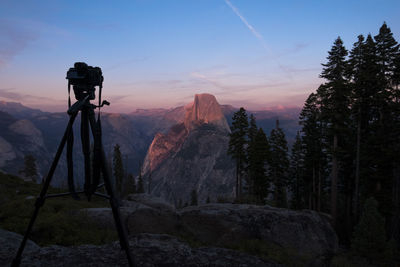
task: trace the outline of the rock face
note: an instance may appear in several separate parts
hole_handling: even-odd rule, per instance
[[[5,139],[0,136],[0,168],[4,166],[5,166],[6,162],[9,161],[10,161],[16,158],[16,154],[11,144],[6,141]]]
[[[42,171],[41,164],[47,164],[49,159],[48,151],[44,143],[44,138],[41,131],[30,121],[26,119],[17,119],[6,112],[0,111],[0,167],[3,171],[17,174],[22,169],[24,156],[30,154],[41,161],[37,160],[39,176]]]
[[[32,122],[26,119],[22,119],[15,122],[9,126],[9,130],[14,134],[20,135],[24,137],[25,141],[25,150],[30,151],[36,151],[44,147],[44,143],[42,134],[40,130],[38,130]]]
[[[222,111],[220,106],[214,96],[210,94],[196,94],[195,97],[194,102],[185,106],[185,118],[184,122],[186,129],[190,130],[197,127],[199,125],[204,123],[213,125],[219,128],[223,131],[231,132],[229,126]]]
[[[156,234],[187,235],[202,243],[225,247],[233,244],[237,244],[246,240],[259,240],[287,249],[291,249],[302,255],[306,255],[321,259],[335,253],[338,248],[338,239],[326,216],[310,210],[296,211],[271,207],[267,205],[263,206],[222,203],[187,207],[180,210],[176,210],[161,199],[142,194],[137,196],[132,195],[123,204],[121,212],[130,234],[151,233]],[[96,221],[110,228],[114,228],[114,223],[110,209],[87,209],[88,215]]]
[[[214,266],[218,267],[229,266],[256,267],[281,266],[275,263],[260,259],[256,257],[235,251],[221,248],[208,247],[198,248],[192,248],[185,243],[171,236],[166,235],[146,234],[141,234],[130,237],[130,250],[137,266],[150,267],[163,266],[163,267],[186,266]],[[121,250],[118,242],[101,246],[87,245],[72,247],[53,246],[40,248],[31,241],[29,241],[22,258],[21,266],[64,266],[94,266],[98,267],[115,266],[128,266],[125,253]],[[1,243],[0,250],[0,266],[9,266],[19,245],[22,236],[2,230],[0,230],[0,241],[5,241],[8,243]]]
[[[184,141],[187,136],[188,132],[183,123],[174,125],[167,134],[159,133],[156,134],[153,141],[150,146],[144,161],[143,167],[144,173],[148,173],[152,172],[162,163],[169,157],[171,157],[178,152]]]
[[[207,94],[196,95],[193,102],[185,107],[185,122],[174,125],[167,134],[158,133],[150,146],[144,161],[143,168],[144,177],[150,191],[154,195],[163,198],[176,205],[190,201],[190,195],[193,190],[197,191],[199,201],[204,202],[208,197],[215,200],[219,197],[229,197],[233,195],[234,181],[234,164],[232,160],[227,154],[230,130],[220,106],[213,95]]]

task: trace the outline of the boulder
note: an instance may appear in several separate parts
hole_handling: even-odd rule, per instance
[[[263,206],[240,204],[218,203],[187,207],[177,211],[172,207],[158,198],[154,198],[145,194],[140,195],[131,195],[121,208],[121,214],[130,234],[146,233],[161,234],[170,234],[180,236],[188,236],[201,243],[224,247],[234,244],[239,244],[244,240],[259,240],[287,249],[291,249],[302,255],[324,258],[335,253],[338,248],[338,239],[331,225],[327,216],[310,210],[295,211],[286,209],[275,208],[267,205]],[[110,209],[85,209],[91,217],[95,218],[95,221],[115,228],[114,223]]]
[[[222,245],[238,242],[245,239],[254,239],[261,240],[286,248],[293,249],[300,254],[305,255],[317,256],[330,255],[336,252],[338,248],[338,239],[327,217],[311,210],[296,211],[285,209],[275,208],[267,205],[263,206],[223,203],[225,204],[210,204],[198,206],[192,206],[182,209],[179,213],[181,222],[187,230],[199,240],[203,242]]]
[[[135,203],[139,203],[152,208],[160,210],[171,211],[175,211],[175,207],[168,203],[164,200],[160,198],[143,193],[141,194],[131,194],[127,196],[127,201],[123,202],[123,206],[129,206]]]
[[[135,194],[127,196],[127,200],[122,201],[122,205],[120,209],[122,220],[126,223],[128,234],[144,233],[149,233],[172,234],[179,232],[180,227],[179,216],[176,212],[175,208],[160,198],[154,197],[147,194]],[[81,211],[91,218],[92,218],[94,222],[103,227],[113,229],[115,228],[115,224],[111,208],[89,208]]]
[[[0,229],[0,266],[9,266],[17,251],[21,243],[23,236],[16,233]],[[28,240],[25,247],[24,254],[25,255],[30,253],[34,254],[38,252],[40,248],[37,244],[30,240]]]

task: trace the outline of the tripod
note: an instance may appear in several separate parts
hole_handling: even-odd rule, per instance
[[[75,198],[79,198],[76,195],[84,193],[90,201],[91,195],[95,195],[109,199],[118,234],[120,243],[121,249],[125,250],[128,260],[129,266],[136,266],[129,249],[129,244],[125,228],[121,220],[118,200],[115,196],[113,191],[109,173],[106,162],[106,158],[101,141],[101,134],[100,115],[96,123],[94,110],[97,106],[90,103],[90,96],[88,95],[69,107],[68,113],[70,117],[69,121],[61,141],[59,145],[51,166],[43,185],[41,192],[35,203],[35,209],[28,226],[26,232],[15,257],[12,263],[12,267],[16,267],[20,265],[23,251],[39,211],[47,198],[60,197],[70,195]],[[73,124],[79,112],[81,112],[81,138],[84,157],[85,173],[85,178],[84,191],[75,192],[72,177],[72,153],[73,131]],[[50,183],[65,145],[68,141],[67,153],[68,169],[68,180],[70,192],[55,194],[47,194]],[[94,138],[94,162],[98,161],[97,168],[93,168],[93,181],[91,184],[90,147],[90,141],[89,124]],[[108,195],[96,192],[96,190],[104,185]],[[103,175],[104,184],[99,185],[100,170]]]

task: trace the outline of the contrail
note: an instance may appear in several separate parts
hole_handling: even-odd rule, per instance
[[[266,44],[263,37],[241,14],[237,8],[229,1],[231,0],[225,0],[226,3],[232,10],[241,20],[252,33],[262,44],[265,49],[270,53],[271,52],[267,45]]]
[[[267,45],[263,37],[247,20],[243,17],[239,11],[230,1],[231,0],[225,0],[225,2],[232,10],[241,20],[252,33],[255,37],[259,40],[266,51],[266,52],[272,56],[272,52],[270,48]],[[272,61],[273,59],[277,64],[280,69],[284,72],[285,72],[289,79],[292,79],[292,77],[290,73],[283,67],[275,57],[272,57]]]

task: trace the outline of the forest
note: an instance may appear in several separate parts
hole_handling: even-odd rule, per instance
[[[340,36],[335,40],[329,52],[319,77],[325,79],[315,92],[311,93],[305,102],[299,117],[300,130],[289,153],[288,146],[285,135],[278,122],[268,137],[256,123],[256,118],[252,115],[248,118],[246,111],[243,107],[234,114],[228,152],[236,162],[236,195],[237,201],[263,204],[267,203],[279,207],[295,209],[309,209],[329,214],[341,244],[360,256],[379,262],[395,253],[400,240],[400,96],[399,92],[400,74],[400,58],[399,45],[387,24],[383,23],[377,35],[359,35],[350,50],[346,49]]]

